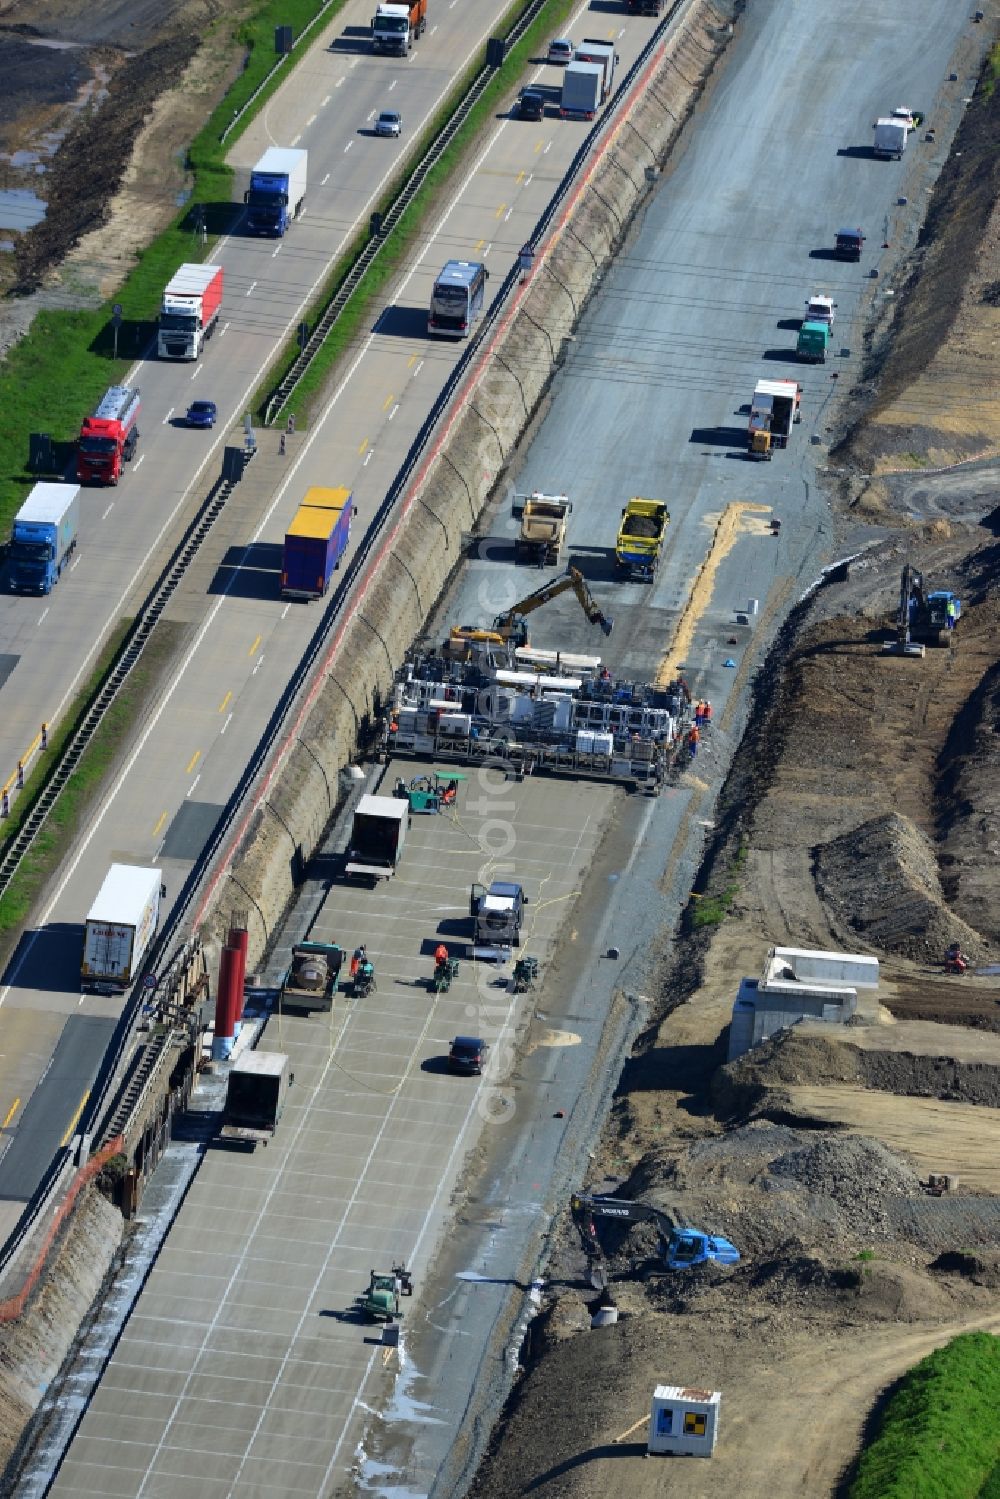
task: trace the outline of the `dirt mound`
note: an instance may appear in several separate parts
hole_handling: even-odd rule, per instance
[[[816,884],[820,896],[849,940],[859,938],[878,949],[917,959],[932,956],[939,959],[951,941],[959,941],[974,958],[983,947],[981,939],[967,924],[953,917],[944,901],[935,856],[928,838],[907,818],[893,812],[874,818],[814,850]]]
[[[1000,942],[1000,911],[995,894],[997,857],[1000,852],[1000,665],[988,672],[957,724],[942,757],[944,769],[938,801],[938,814],[942,832],[942,885],[947,896],[962,917],[991,940]]]
[[[38,287],[43,276],[85,233],[101,224],[126,167],[134,144],[155,96],[176,84],[200,43],[196,34],[167,39],[125,62],[112,77],[103,106],[82,114],[52,161],[46,184],[47,211],[44,220],[18,239],[15,247],[16,293],[24,294]]]

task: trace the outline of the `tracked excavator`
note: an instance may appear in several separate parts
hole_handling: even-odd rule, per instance
[[[961,600],[950,591],[942,590],[926,593],[922,574],[908,562],[902,569],[895,639],[883,643],[883,653],[909,656],[924,657],[926,643],[937,646],[949,644],[954,626],[961,615]]]
[[[669,1215],[647,1204],[602,1196],[574,1195],[571,1199],[571,1213],[590,1263],[590,1279],[596,1290],[607,1288],[608,1278],[607,1263],[599,1241],[597,1219],[612,1219],[625,1224],[650,1221],[660,1232],[660,1254],[667,1270],[680,1270],[712,1261],[723,1265],[734,1265],[740,1261],[740,1253],[728,1239],[687,1226],[676,1226]]]
[[[528,646],[527,616],[570,589],[574,591],[582,609],[591,624],[599,625],[605,636],[610,636],[614,621],[603,613],[597,605],[581,573],[571,566],[568,572],[544,585],[495,618],[491,627],[454,626],[444,647],[448,655],[461,656],[466,646],[495,645],[522,648]]]

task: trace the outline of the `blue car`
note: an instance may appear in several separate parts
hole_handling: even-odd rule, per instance
[[[185,423],[188,427],[201,428],[211,428],[215,425],[217,414],[216,404],[210,401],[200,400],[192,402],[186,413]]]

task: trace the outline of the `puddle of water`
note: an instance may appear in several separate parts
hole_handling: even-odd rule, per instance
[[[46,203],[34,193],[27,189],[11,189],[0,191],[0,228],[25,231],[45,218],[47,207]]]

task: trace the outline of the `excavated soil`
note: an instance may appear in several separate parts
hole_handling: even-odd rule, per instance
[[[29,322],[36,303],[26,295],[45,285],[49,294],[41,305],[88,305],[100,300],[122,279],[139,249],[173,217],[185,189],[184,149],[236,72],[243,52],[230,35],[243,6],[225,12],[218,0],[169,0],[87,7],[78,0],[48,0],[28,7],[16,0],[0,9],[0,71],[6,83],[0,99],[0,156],[6,188],[28,188],[46,203],[45,219],[22,235],[3,232],[14,250],[0,255],[0,288],[18,295],[0,311],[0,350]],[[90,240],[82,256],[53,281],[50,274],[82,240]],[[125,182],[127,211],[118,212],[114,199]],[[229,24],[217,29],[212,25],[225,14]]]
[[[656,1230],[599,1221],[618,1324],[590,1331],[593,1295],[582,1245],[567,1221],[553,1251],[544,1308],[529,1335],[524,1372],[472,1490],[475,1499],[527,1494],[589,1499],[611,1489],[649,1499],[680,1483],[704,1496],[836,1494],[865,1436],[865,1420],[888,1386],[923,1355],[966,1328],[1000,1329],[1000,970],[1000,776],[1000,555],[994,474],[985,470],[904,478],[844,499],[853,522],[868,511],[906,517],[794,611],[756,685],[756,708],[719,803],[714,844],[697,887],[703,895],[738,889],[727,917],[716,931],[684,929],[658,1007],[626,1068],[586,1186],[657,1205],[671,1220],[726,1234],[743,1253],[739,1266],[663,1274]],[[882,347],[883,399],[874,417],[854,434],[850,458],[872,465],[899,446],[895,413],[939,365],[966,370],[966,389],[987,387],[965,311],[994,249],[993,186],[966,206],[956,186],[940,201],[908,297],[927,313],[895,353]],[[871,952],[880,958],[880,992],[848,1027],[807,1022],[727,1065],[728,1021],[741,975],[758,975],[771,944]],[[711,1463],[676,1468],[642,1460],[651,1390],[661,1382],[722,1390],[722,1436]],[[963,618],[949,646],[912,659],[887,653],[904,562],[919,566],[929,588],[952,588],[963,600]],[[945,975],[943,948],[958,939],[983,972]],[[935,308],[943,266],[961,256],[975,268],[948,288],[948,307]],[[982,160],[996,104],[982,100],[976,160]],[[933,435],[911,426],[904,437],[926,464]],[[958,1181],[940,1197],[926,1190],[930,1173]],[[985,435],[971,426],[952,451]]]

